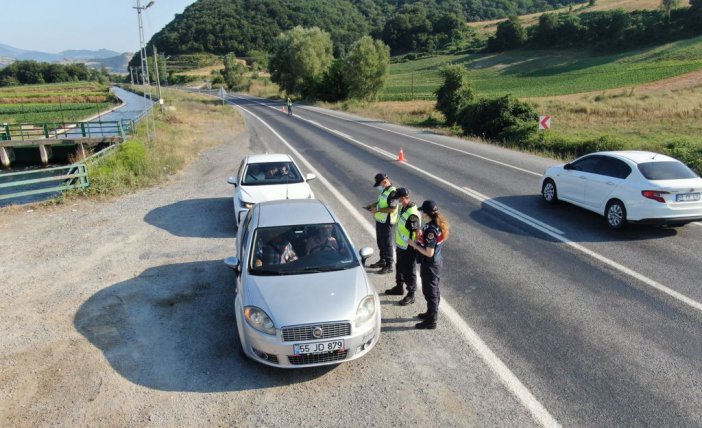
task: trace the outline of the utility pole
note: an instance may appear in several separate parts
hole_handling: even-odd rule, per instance
[[[163,102],[160,83],[159,69],[158,60],[157,49],[155,45],[153,47],[154,56],[155,68],[156,80],[157,84],[158,94],[160,109],[161,113],[163,113]]]
[[[148,57],[146,51],[146,47],[143,28],[142,15],[142,11],[152,6],[156,2],[152,0],[148,2],[145,6],[141,7],[141,0],[136,0],[136,6],[134,7],[137,11],[138,17],[140,44],[140,53],[144,103],[144,109],[149,111],[146,121],[146,140],[148,145],[156,137],[155,120],[153,109],[153,100],[151,92],[151,88],[148,69]]]

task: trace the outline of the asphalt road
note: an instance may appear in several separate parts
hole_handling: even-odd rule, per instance
[[[547,206],[541,202],[538,189],[540,173],[557,161],[316,108],[295,106],[293,118],[280,111],[281,104],[235,95],[229,100],[240,108],[256,141],[270,152],[293,153],[305,172],[316,171],[322,178],[312,183],[316,194],[341,215],[357,244],[373,245],[370,216],[359,207],[373,201],[372,177],[379,171],[387,173],[395,185],[409,188],[413,200],[435,199],[452,224],[452,235],[445,248],[446,266],[442,284],[442,328],[436,331],[425,362],[421,357],[408,369],[410,373],[422,364],[450,364],[450,373],[465,375],[465,356],[488,374],[481,377],[487,417],[477,421],[491,426],[500,412],[515,414],[508,422],[590,426],[702,426],[702,292],[699,275],[702,258],[702,228],[698,223],[675,229],[632,226],[621,232],[608,231],[601,217],[568,205]],[[391,325],[397,309],[388,298],[384,310],[384,340],[412,325],[407,321],[400,330]],[[460,344],[449,347],[452,353],[435,358],[443,342]],[[404,317],[425,309],[420,300]],[[395,161],[401,147],[408,162]],[[472,401],[459,390],[455,399]],[[368,358],[382,358],[376,349]]]

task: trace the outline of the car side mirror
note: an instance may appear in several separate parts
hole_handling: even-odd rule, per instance
[[[227,179],[227,181],[228,183],[233,185],[236,186],[238,185],[238,177],[234,176],[232,176]]]
[[[228,267],[237,272],[239,271],[240,261],[237,257],[228,257],[224,259],[224,264]]]
[[[312,173],[308,173],[307,175],[306,173],[306,181],[310,181],[316,179],[317,177],[316,175]]]
[[[364,247],[359,250],[359,254],[362,260],[362,265],[366,266],[365,265],[366,260],[370,258],[373,254],[374,252],[373,248],[369,247]]]
[[[565,164],[563,168],[565,169],[563,170],[573,170],[575,169],[573,165],[570,163],[566,163],[568,164]]]

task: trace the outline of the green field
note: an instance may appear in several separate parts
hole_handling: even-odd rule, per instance
[[[393,100],[434,99],[433,91],[442,83],[437,70],[443,65],[454,63],[463,64],[467,67],[473,87],[479,95],[503,95],[509,93],[521,97],[538,97],[580,93],[632,86],[668,78],[702,69],[702,36],[654,47],[610,55],[599,55],[572,50],[535,51],[531,50],[516,51],[494,54],[443,55],[390,65],[390,74],[384,91],[380,96],[380,100],[389,101]]]
[[[0,123],[33,123],[78,121],[94,115],[116,105],[118,101],[108,90],[108,86],[90,82],[74,82],[70,83],[39,85],[28,85],[0,88]]]

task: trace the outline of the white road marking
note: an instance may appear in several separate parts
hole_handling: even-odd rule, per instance
[[[521,401],[536,421],[547,427],[560,427],[560,425],[546,409],[508,368],[501,360],[485,343],[477,334],[461,317],[444,298],[440,307],[441,311],[458,330],[470,346],[493,371],[510,392]],[[246,112],[259,121],[281,140],[296,157],[311,171],[316,174],[319,180],[339,201],[343,206],[351,207],[352,205],[343,195],[339,194],[331,183],[322,176],[320,172],[289,143],[267,123],[258,116],[245,108],[237,105],[237,107]],[[362,216],[358,210],[348,210],[360,224],[371,236],[375,237],[375,230],[368,219]]]
[[[330,116],[342,120],[381,130],[386,132],[395,134],[427,143],[450,150],[503,166],[510,168],[536,176],[540,177],[544,174],[529,170],[506,163],[480,155],[429,140],[411,135],[362,122],[360,121],[349,119],[331,114],[320,110],[321,109],[314,109],[314,111],[320,114]]]
[[[694,222],[692,223],[698,226],[701,226],[702,228],[702,223],[696,222]]]
[[[563,236],[563,232],[553,228],[520,212],[500,204],[473,190],[467,189],[417,167],[407,162],[401,164],[419,173],[467,195],[481,202],[487,203],[487,201],[493,202],[492,207],[510,216],[587,255],[626,275],[631,277],[695,309],[702,311],[702,304],[648,277],[609,259]],[[373,150],[391,158],[395,158],[393,154],[381,151],[376,147],[369,145],[351,137],[344,138],[369,150]],[[319,127],[333,133],[337,132],[320,124]],[[299,120],[308,121],[308,120],[298,116]]]

